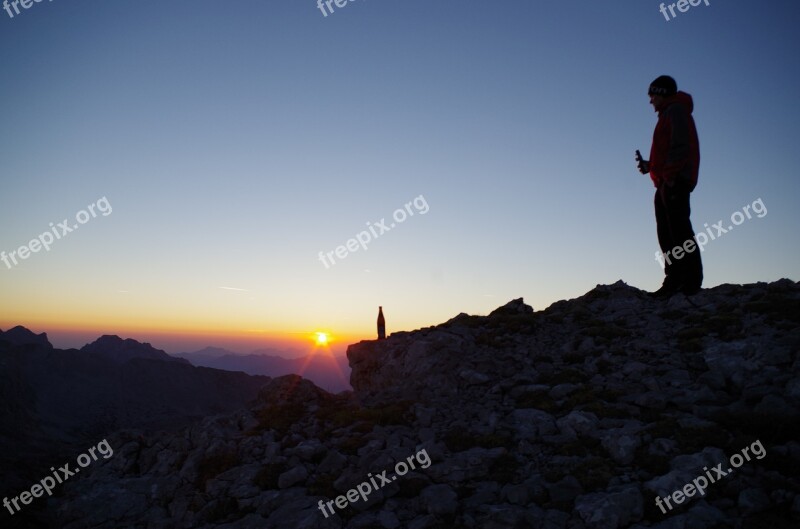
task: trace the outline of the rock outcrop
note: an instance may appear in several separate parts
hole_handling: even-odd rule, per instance
[[[297,376],[280,377],[264,387],[252,409],[207,419],[176,434],[141,435],[133,430],[109,437],[116,456],[64,486],[64,498],[49,500],[64,529],[100,528],[408,528],[659,529],[739,527],[797,528],[800,515],[800,285],[786,279],[771,284],[723,285],[688,298],[681,295],[660,302],[620,282],[535,312],[518,299],[486,316],[460,315],[441,325],[350,346],[352,392],[330,395]],[[368,497],[324,515],[318,505],[332,500],[423,450],[432,463],[399,476]],[[727,470],[731,456],[748,447],[750,457],[733,471],[711,483],[703,494],[683,499],[662,512],[654,498],[669,496],[720,464]]]

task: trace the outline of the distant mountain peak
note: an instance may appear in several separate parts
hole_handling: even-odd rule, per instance
[[[3,340],[17,346],[28,345],[36,345],[44,347],[51,350],[53,347],[49,341],[46,333],[36,334],[22,326],[18,325],[4,332],[0,331],[0,340]]]
[[[139,342],[135,340],[131,339],[123,339],[117,335],[103,335],[93,343],[97,343],[105,345],[128,343],[145,345],[149,346],[151,344],[144,342]]]
[[[124,362],[136,358],[140,358],[185,363],[190,363],[183,359],[170,356],[164,351],[153,347],[148,343],[142,343],[132,339],[123,339],[116,335],[103,335],[95,341],[84,346],[81,351],[103,355],[118,362]]]

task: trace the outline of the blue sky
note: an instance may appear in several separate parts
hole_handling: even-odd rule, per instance
[[[237,336],[243,349],[322,330],[341,338],[338,345],[373,336],[377,306],[383,304],[389,332],[437,324],[461,312],[483,314],[520,295],[537,310],[617,279],[650,291],[661,285],[650,179],[635,171],[634,149],[647,153],[656,117],[645,96],[649,82],[665,72],[694,97],[702,156],[699,185],[692,196],[693,220],[698,231],[761,199],[769,214],[747,221],[705,247],[705,286],[798,278],[798,185],[793,157],[798,141],[798,3],[782,0],[763,5],[742,0],[710,1],[666,21],[653,0],[616,2],[356,0],[324,17],[313,1],[113,1],[58,0],[36,4],[12,18],[0,10],[0,109],[0,250],[10,252],[104,196],[114,209],[11,268],[0,262],[0,329],[19,323],[55,336],[57,345],[78,345],[88,336],[115,332],[177,351],[201,343],[230,345]],[[318,258],[421,195],[429,207],[326,269]]]

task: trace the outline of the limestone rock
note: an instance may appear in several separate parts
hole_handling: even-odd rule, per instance
[[[797,476],[791,473],[800,459],[800,445],[788,429],[800,420],[800,285],[786,280],[770,284],[724,285],[700,292],[690,303],[679,294],[665,303],[621,282],[599,286],[577,299],[560,301],[536,313],[519,298],[485,316],[460,315],[439,326],[392,334],[387,340],[359,342],[348,347],[353,392],[330,395],[297,375],[268,380],[249,409],[208,418],[178,433],[119,432],[108,437],[117,454],[61,487],[62,496],[50,499],[63,529],[98,527],[112,519],[115,528],[160,527],[175,529],[255,528],[420,529],[444,527],[562,529],[698,529],[779,523],[789,528],[800,511]],[[730,456],[760,437],[767,454],[708,485],[709,494],[687,497],[679,510],[664,515],[653,501],[674,494],[720,462],[727,471]],[[366,501],[357,491],[369,487]]]

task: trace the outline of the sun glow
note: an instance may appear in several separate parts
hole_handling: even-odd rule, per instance
[[[322,346],[327,345],[329,342],[330,337],[327,333],[323,332],[317,332],[316,335],[316,344]]]

